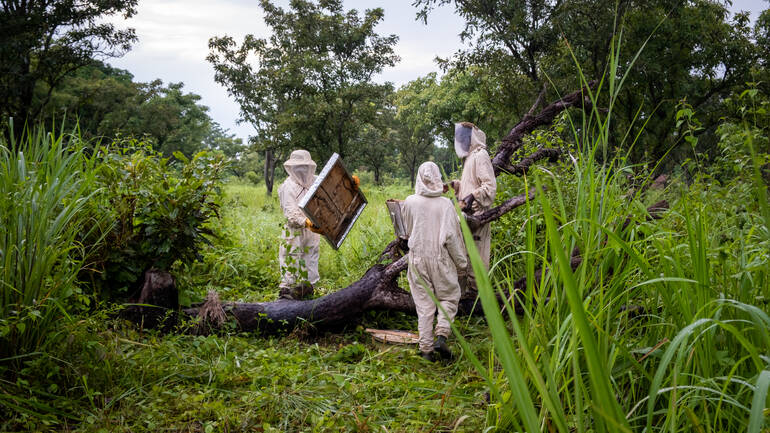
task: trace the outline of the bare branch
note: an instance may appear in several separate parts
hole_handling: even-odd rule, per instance
[[[502,141],[495,156],[492,161],[495,171],[496,176],[510,165],[510,159],[514,152],[522,146],[522,138],[539,127],[551,123],[557,115],[566,109],[571,107],[584,106],[585,96],[587,92],[588,88],[594,88],[597,83],[595,80],[589,83],[587,87],[574,92],[548,105],[536,115],[532,116],[528,113],[517,125],[513,127],[509,133]]]

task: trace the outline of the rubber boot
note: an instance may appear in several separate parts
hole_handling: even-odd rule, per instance
[[[424,352],[420,351],[420,356],[424,359],[430,362],[434,362],[437,361],[437,356],[435,352],[433,351],[428,352]]]
[[[436,339],[433,347],[435,352],[439,354],[443,359],[449,360],[453,359],[453,355],[446,342],[447,338],[444,336],[439,335]]]

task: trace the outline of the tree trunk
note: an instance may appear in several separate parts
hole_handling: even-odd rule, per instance
[[[134,305],[129,306],[120,312],[121,317],[138,323],[147,328],[161,328],[169,331],[176,321],[175,311],[179,308],[178,293],[174,278],[169,272],[155,269],[150,269],[144,272],[144,280],[139,297]],[[171,311],[172,321],[167,320],[167,315]]]
[[[304,323],[316,329],[328,329],[343,326],[358,318],[362,313],[372,310],[382,310],[416,314],[414,302],[410,294],[397,285],[398,277],[407,267],[407,257],[403,256],[388,265],[378,264],[369,269],[362,278],[345,288],[320,298],[308,300],[289,300],[281,299],[272,302],[256,303],[230,303],[220,304],[217,299],[216,304],[207,303],[201,306],[183,310],[186,315],[199,316],[201,312],[221,309],[222,313],[234,319],[242,331],[267,333],[294,328],[299,324]],[[523,313],[526,302],[521,300],[527,286],[527,277],[522,277],[514,282],[512,293],[497,293],[498,303],[510,302],[517,314]],[[482,310],[476,299],[475,293],[471,291],[471,295],[461,298],[458,308],[458,315],[482,314]],[[648,208],[648,219],[659,219],[669,203],[661,201]],[[486,224],[502,216],[498,210],[477,216],[479,223]],[[574,270],[583,262],[577,247],[571,254],[570,266]],[[527,199],[523,194],[508,201],[515,204],[503,204],[511,210],[526,203]],[[393,257],[393,252],[398,250],[399,242],[394,240],[382,255]],[[533,281],[536,289],[542,274],[542,269],[535,269]],[[203,323],[197,328],[216,329],[212,324]],[[539,293],[540,299],[547,299],[547,293]],[[621,229],[627,228],[628,219]],[[533,194],[528,194],[529,199],[535,198]]]
[[[266,149],[265,152],[265,161],[264,176],[267,193],[268,197],[272,195],[274,183],[275,167],[276,163],[273,149]]]

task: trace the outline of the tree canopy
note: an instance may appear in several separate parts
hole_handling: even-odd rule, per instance
[[[0,115],[4,118],[11,116],[23,126],[24,120],[35,121],[57,85],[72,72],[98,58],[102,59],[119,56],[126,52],[137,39],[133,29],[119,29],[104,19],[113,16],[132,17],[136,12],[137,0],[0,0],[0,93]],[[37,87],[42,87],[43,97],[35,100],[34,93]]]
[[[371,79],[386,66],[393,66],[398,59],[393,50],[397,36],[379,36],[374,29],[383,18],[383,9],[366,10],[361,17],[356,9],[345,11],[341,0],[328,0],[317,3],[303,0],[293,0],[288,10],[278,7],[268,0],[262,0],[260,4],[265,14],[265,22],[273,34],[265,40],[248,34],[239,46],[231,36],[212,37],[209,43],[210,53],[207,59],[215,67],[215,81],[223,84],[240,105],[240,120],[252,124],[257,130],[256,144],[266,150],[283,151],[298,147],[309,149],[317,158],[326,159],[335,151],[344,157],[352,154],[351,143],[362,125],[373,122],[377,114],[377,108],[393,87],[389,84],[376,84]]]
[[[65,120],[70,126],[76,122],[83,138],[113,138],[117,136],[144,139],[153,145],[154,149],[169,157],[177,150],[190,157],[204,148],[221,150],[226,156],[233,157],[244,147],[241,140],[228,133],[209,117],[208,107],[200,104],[201,96],[185,92],[183,83],[164,84],[160,79],[148,83],[136,82],[128,71],[115,68],[98,61],[93,61],[91,65],[84,66],[64,78],[50,93],[49,100],[38,119],[46,124],[60,124]],[[36,98],[45,97],[37,93]]]
[[[521,106],[519,101],[530,100],[547,82],[551,97],[576,86],[576,64],[588,78],[604,76],[609,60],[612,45],[621,47],[619,74],[628,73],[620,104],[616,109],[614,134],[618,148],[628,149],[631,144],[621,142],[627,130],[633,138],[642,126],[648,131],[632,151],[633,158],[659,158],[673,148],[676,156],[687,149],[680,146],[674,120],[675,107],[683,98],[707,116],[718,116],[719,101],[752,78],[752,69],[762,52],[762,17],[753,31],[746,14],[730,14],[726,2],[717,0],[623,0],[616,2],[593,0],[557,0],[514,2],[495,0],[417,0],[418,16],[428,21],[432,9],[441,5],[452,5],[465,22],[462,37],[470,47],[440,62],[446,71],[470,71],[479,77],[478,93],[498,102],[496,109],[509,110],[503,118],[520,118],[528,107]],[[627,68],[638,53],[634,68]]]

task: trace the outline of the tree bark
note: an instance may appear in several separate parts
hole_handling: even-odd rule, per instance
[[[274,152],[272,149],[266,149],[265,152],[265,159],[264,176],[267,193],[268,196],[271,196],[273,191],[275,171],[276,160]]]
[[[482,226],[487,222],[495,220],[501,217],[508,212],[522,205],[535,197],[535,188],[531,188],[527,194],[523,194],[507,200],[500,205],[477,215],[471,215],[465,214],[465,218],[467,222],[472,229]]]
[[[579,107],[583,108],[591,105],[590,100],[587,99],[587,91],[596,87],[597,81],[591,81],[588,86],[572,93],[548,105],[536,115],[534,113],[537,107],[540,105],[545,92],[543,90],[530,110],[511,130],[506,137],[502,140],[497,152],[492,161],[495,170],[495,174],[498,175],[510,167],[510,160],[514,152],[521,148],[522,144],[522,138],[537,128],[552,123],[554,118],[560,113],[566,109],[572,107]]]

